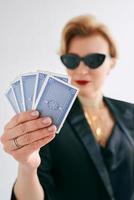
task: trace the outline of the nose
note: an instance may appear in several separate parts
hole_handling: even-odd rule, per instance
[[[89,67],[84,64],[83,61],[80,61],[80,63],[76,70],[78,71],[76,72],[83,75],[88,73],[89,71]]]

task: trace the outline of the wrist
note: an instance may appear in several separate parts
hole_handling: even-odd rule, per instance
[[[28,166],[23,164],[19,164],[19,174],[31,176],[30,175],[34,176],[33,175],[37,174],[37,168],[33,168],[29,167]]]

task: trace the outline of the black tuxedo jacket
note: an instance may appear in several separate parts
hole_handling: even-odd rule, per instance
[[[47,200],[116,200],[114,194],[109,175],[102,158],[99,147],[94,138],[90,128],[86,120],[80,103],[77,98],[61,130],[59,134],[55,138],[55,139],[41,149],[40,152],[42,162],[38,170],[38,175],[42,186],[45,192]],[[128,175],[129,179],[126,178],[126,185],[124,189],[125,190],[131,191],[130,197],[129,199],[125,199],[122,197],[117,200],[134,200],[134,105],[132,104],[104,97],[104,101],[105,101],[119,126],[130,146],[130,151],[128,155],[126,155],[128,160],[126,166],[128,174],[122,174],[123,177]],[[130,189],[129,180],[132,184]],[[125,155],[123,151],[122,149],[122,155]],[[12,196],[12,200],[16,198]],[[119,184],[122,184],[121,180]],[[122,180],[120,176],[119,179]]]

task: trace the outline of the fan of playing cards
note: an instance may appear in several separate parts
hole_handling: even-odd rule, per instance
[[[6,96],[12,107],[16,114],[17,113],[22,112],[33,109],[39,111],[41,116],[48,116],[52,118],[54,124],[55,124],[57,128],[57,132],[58,134],[60,130],[78,94],[78,89],[70,84],[70,78],[65,75],[56,74],[48,72],[38,71],[37,72],[20,75],[19,77],[12,82],[7,92],[6,91]]]

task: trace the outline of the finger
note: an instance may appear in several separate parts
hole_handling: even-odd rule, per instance
[[[27,121],[29,121],[37,118],[38,116],[39,118],[39,112],[34,110],[31,111],[23,112],[16,115],[15,115],[5,127],[6,131],[8,129],[10,129],[18,125]]]
[[[49,126],[48,128],[40,129],[40,130],[29,133],[26,134],[17,138],[17,141],[19,145],[24,146],[32,143],[38,140],[43,139],[43,138],[48,136],[51,135],[51,134],[56,132],[56,126],[54,125]]]
[[[45,127],[50,126],[50,125],[52,122],[51,118],[47,117],[43,117],[45,118],[39,118],[35,120],[25,122],[25,123],[20,124],[12,129],[9,129],[4,135],[2,139],[2,142],[5,142],[14,138],[18,137],[27,133],[28,133],[41,129]]]
[[[41,139],[48,137],[56,132],[56,126],[54,125],[52,125],[47,128],[40,129],[40,130],[29,133],[28,133],[17,138],[17,142],[18,146],[23,147],[26,145],[28,145]],[[8,140],[5,144],[4,146],[4,150],[8,153],[10,153],[10,152],[15,150],[19,148],[17,147],[15,142],[13,138],[12,140]]]
[[[20,161],[22,162],[26,162],[26,159],[27,161],[29,155],[34,152],[38,150],[42,147],[49,143],[51,141],[55,138],[55,134],[54,133],[50,135],[45,138],[44,138],[33,143],[29,145],[27,145],[22,148],[12,151],[11,153],[14,158],[20,162]]]

